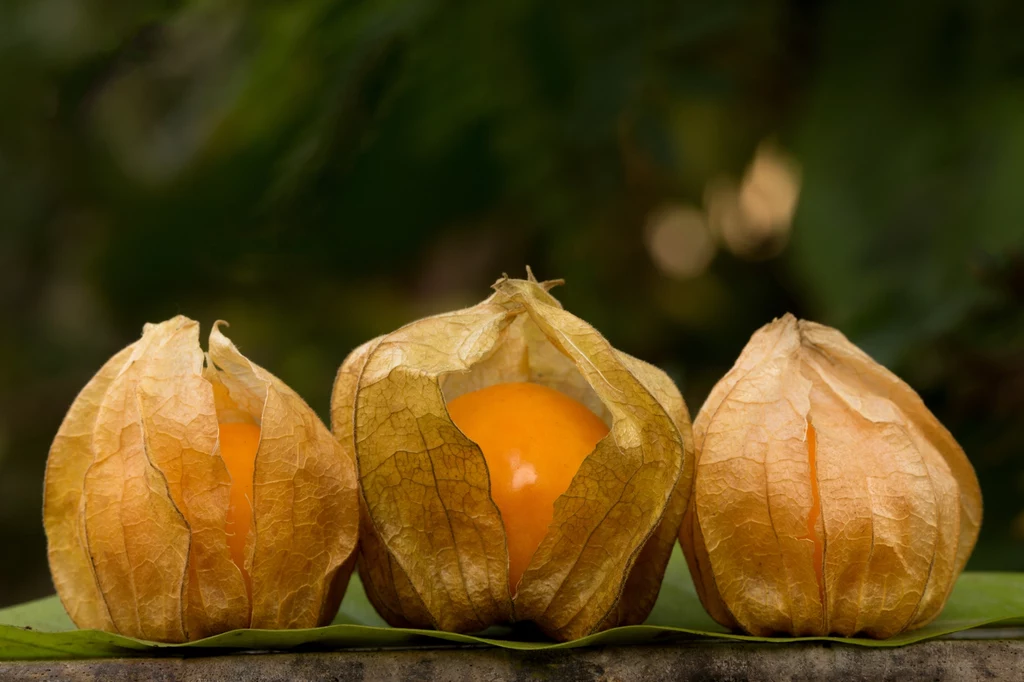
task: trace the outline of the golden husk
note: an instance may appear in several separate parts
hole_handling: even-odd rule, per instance
[[[701,602],[719,623],[757,635],[863,635],[882,638],[925,625],[939,614],[977,539],[983,511],[977,478],[962,449],[909,386],[857,348],[836,330],[787,315],[756,332],[729,373],[714,388],[694,423],[697,458],[694,487],[680,537]]]
[[[369,598],[389,624],[469,632],[512,620],[532,621],[555,639],[572,639],[616,625],[642,622],[652,607],[686,507],[693,470],[693,448],[687,408],[672,381],[658,369],[615,350],[594,328],[569,313],[547,292],[554,283],[540,282],[502,278],[494,286],[495,294],[473,307],[420,320],[357,348],[341,366],[332,396],[332,425],[338,440],[355,456],[360,474],[362,519],[359,570]],[[445,402],[470,391],[508,381],[529,381],[555,388],[585,404],[609,424],[610,432],[584,461],[565,494],[556,501],[552,526],[529,564],[513,600],[508,583],[508,558],[502,519],[490,495],[488,470],[480,448],[459,431],[448,416]]]
[[[300,397],[270,373],[245,359],[215,324],[205,364],[196,322],[180,316],[159,324],[146,324],[141,339],[109,359],[76,398],[56,435],[47,463],[44,497],[44,519],[52,578],[67,612],[78,627],[99,629],[154,641],[182,642],[237,628],[309,628],[332,620],[351,572],[358,525],[357,483],[354,462]],[[231,480],[218,448],[218,415],[260,424],[261,435],[255,462],[252,525],[247,539],[245,566],[253,584],[251,601],[241,571],[230,558],[225,528]]]

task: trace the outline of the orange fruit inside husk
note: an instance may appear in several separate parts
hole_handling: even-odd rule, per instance
[[[260,426],[249,423],[220,423],[219,428],[220,446],[221,456],[231,477],[230,498],[226,526],[228,546],[232,559],[242,572],[246,582],[247,589],[251,589],[249,577],[245,569],[245,546],[252,518],[252,500],[254,465],[260,438]]]
[[[581,403],[556,390],[535,383],[515,382],[494,385],[459,396],[448,403],[448,412],[455,425],[481,448],[489,470],[492,498],[502,514],[509,555],[509,582],[513,595],[532,557],[546,534],[553,518],[554,501],[565,492],[584,459],[608,432],[608,428],[602,420]]]

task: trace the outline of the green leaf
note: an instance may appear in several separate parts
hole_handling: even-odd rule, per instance
[[[138,655],[182,655],[185,651],[202,650],[209,654],[245,650],[333,649],[359,647],[394,647],[448,643],[480,644],[520,650],[571,648],[599,644],[631,644],[689,637],[705,637],[768,642],[827,640],[865,646],[885,647],[898,646],[971,628],[996,624],[1009,625],[1024,624],[1024,573],[966,573],[961,576],[942,615],[929,626],[885,640],[834,637],[764,638],[732,634],[710,619],[699,603],[678,546],[673,554],[659,598],[645,625],[616,628],[567,643],[540,642],[536,631],[523,627],[493,628],[478,636],[434,631],[387,627],[370,605],[358,579],[355,575],[333,625],[321,628],[297,630],[236,630],[186,644],[160,644],[93,630],[75,630],[56,595],[0,610],[0,660],[93,658]]]

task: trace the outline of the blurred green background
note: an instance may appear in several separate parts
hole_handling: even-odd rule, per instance
[[[313,0],[263,3],[70,0],[5,0],[0,12],[0,606],[51,592],[40,516],[42,477],[48,445],[76,392],[112,353],[137,338],[143,323],[184,313],[208,325],[223,317],[240,349],[295,387],[323,417],[336,367],[355,344],[421,316],[478,301],[501,272],[522,276],[528,262],[540,278],[566,278],[557,293],[567,308],[594,324],[618,347],[662,366],[678,381],[694,413],[756,328],[787,311],[836,326],[915,387],[965,447],[981,478],[987,513],[972,569],[1024,569],[1024,45],[1024,5],[1011,1],[822,3],[811,0],[640,2]]]

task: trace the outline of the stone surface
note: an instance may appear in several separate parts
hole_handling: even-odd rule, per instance
[[[282,654],[255,654],[215,657],[126,659],[64,662],[0,662],[0,680],[28,681],[57,679],[118,681],[143,679],[169,681],[228,680],[232,682],[314,680],[354,680],[489,681],[546,679],[555,681],[598,680],[840,680],[848,682],[863,680],[929,680],[1024,679],[1024,640],[973,641],[935,640],[895,649],[873,649],[825,644],[770,645],[734,643],[690,642],[658,646],[613,647],[542,652],[517,652],[495,649],[421,649],[386,651],[313,652]]]

